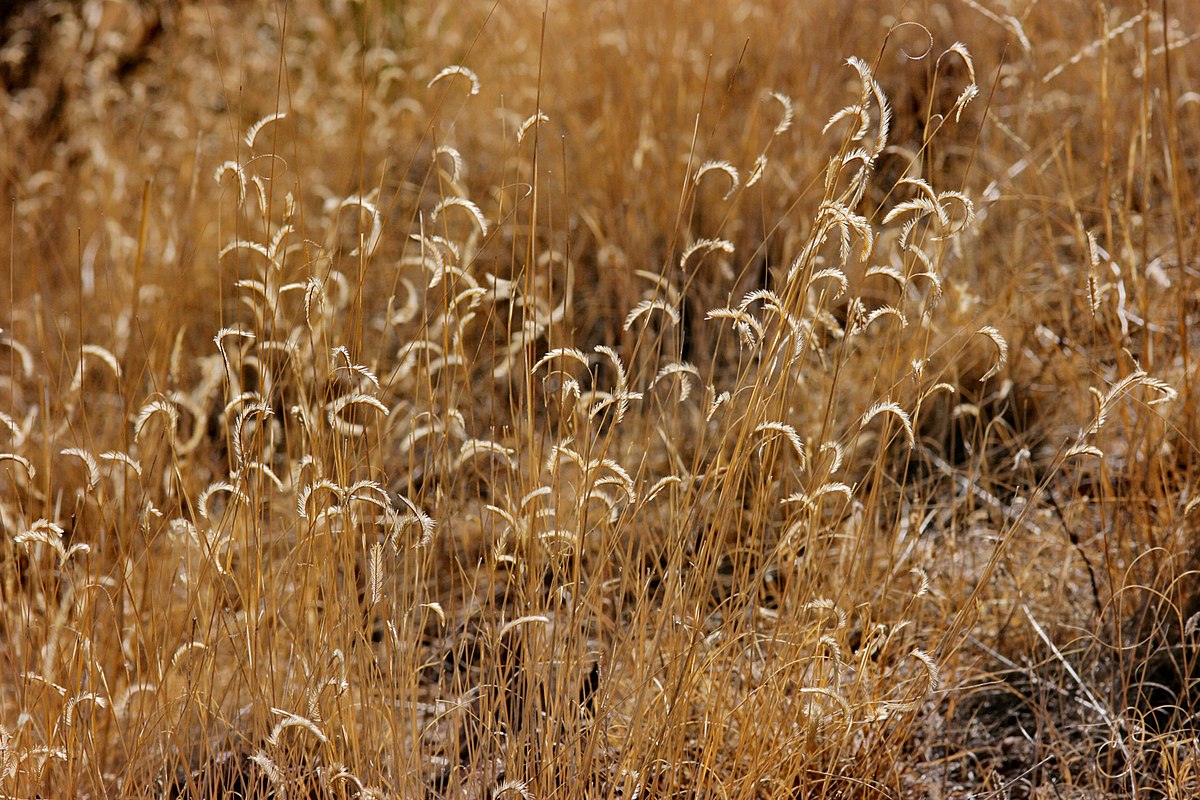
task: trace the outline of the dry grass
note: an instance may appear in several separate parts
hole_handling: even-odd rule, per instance
[[[3,19],[0,173],[7,193],[0,367],[0,796],[551,798],[1194,797],[1200,782],[1194,699],[1197,619],[1197,204],[1197,7],[1184,3],[1056,3],[992,0],[898,4],[732,2],[247,2],[21,3]]]

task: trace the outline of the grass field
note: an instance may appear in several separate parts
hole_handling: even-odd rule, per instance
[[[1186,2],[655,0],[294,0],[13,2],[0,11],[0,217],[0,797],[624,798],[1193,798],[1198,796],[1200,373],[1200,6]]]

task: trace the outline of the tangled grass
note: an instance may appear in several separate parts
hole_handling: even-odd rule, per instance
[[[1195,726],[1197,338],[1196,200],[1200,114],[1192,65],[1200,16],[1186,4],[975,2],[897,4],[722,2],[277,2],[21,3],[3,17],[1,168],[9,197],[0,362],[0,794],[9,797],[709,797],[738,798],[1195,796],[1200,765]]]

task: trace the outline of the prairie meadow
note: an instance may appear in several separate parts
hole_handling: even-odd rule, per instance
[[[1200,5],[1176,1],[921,0],[859,4],[845,0],[459,0],[26,0],[0,8],[0,510],[0,796],[124,798],[1164,798],[1200,796],[1196,682],[1200,617],[1200,372]]]

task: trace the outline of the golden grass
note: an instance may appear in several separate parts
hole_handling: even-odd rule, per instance
[[[289,2],[87,2],[24,4],[3,18],[0,172],[7,192],[0,379],[0,796],[199,797],[232,796],[735,798],[1195,796],[1199,765],[1193,707],[1197,626],[1196,199],[1200,113],[1193,68],[1200,14],[1187,3],[1044,3],[992,0],[898,4],[732,2]]]

